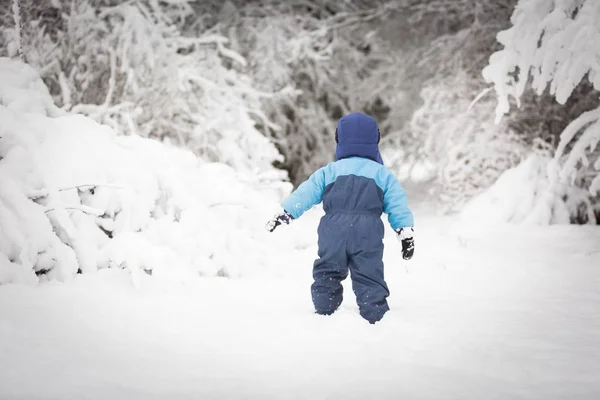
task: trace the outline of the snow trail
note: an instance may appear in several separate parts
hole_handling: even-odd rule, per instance
[[[310,297],[311,265],[317,249],[311,242],[321,211],[317,208],[289,227],[291,234],[307,236],[303,257],[291,260],[282,255],[280,272],[270,275],[262,267],[253,275],[238,279],[200,278],[179,284],[144,275],[135,282],[126,271],[113,269],[80,275],[71,283],[50,282],[36,287],[10,285],[0,286],[0,399],[307,399],[400,399],[591,399],[600,397],[600,320],[598,313],[600,276],[599,227],[562,226],[518,228],[513,226],[469,227],[452,218],[428,218],[417,212],[416,256],[410,263],[402,262],[399,245],[389,231],[386,237],[386,278],[391,289],[390,312],[377,325],[370,325],[359,316],[349,279],[344,283],[346,297],[340,310],[330,318],[313,314]]]

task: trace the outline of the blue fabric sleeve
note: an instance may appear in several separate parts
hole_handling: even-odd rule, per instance
[[[294,217],[295,219],[300,217],[305,212],[315,205],[321,202],[324,190],[325,190],[325,168],[321,168],[315,172],[292,193],[281,203],[282,207]]]
[[[396,230],[402,228],[414,226],[414,218],[412,213],[409,209],[407,203],[407,197],[403,188],[393,174],[386,169],[384,169],[385,174],[383,179],[384,185],[384,206],[383,210],[388,216],[388,220],[393,230]]]

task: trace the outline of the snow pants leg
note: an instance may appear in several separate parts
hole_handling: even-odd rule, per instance
[[[383,257],[383,244],[375,248],[361,249],[350,255],[350,269],[352,281],[352,285],[360,311],[360,315],[371,323],[374,323],[382,319],[384,315],[389,309],[386,298],[389,296],[389,291],[384,279],[382,255]]]
[[[318,252],[319,258],[314,262],[313,273],[314,282],[311,287],[312,297],[316,312],[320,314],[327,315],[331,314],[341,305],[343,298],[343,288],[341,282],[348,276],[348,259],[346,253],[346,239],[344,235],[336,232],[333,224],[327,224],[322,222],[319,227]]]
[[[331,314],[338,308],[342,301],[343,290],[341,283],[347,276],[350,270],[353,290],[356,296],[361,316],[371,323],[379,321],[389,309],[386,299],[389,295],[389,291],[384,279],[383,250],[383,225],[380,218],[370,215],[354,215],[336,214],[331,216],[325,216],[319,227],[319,259],[315,260],[313,272],[314,282],[312,286],[312,296],[316,311],[321,314]]]

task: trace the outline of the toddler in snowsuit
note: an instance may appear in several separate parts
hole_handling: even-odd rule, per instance
[[[361,316],[371,323],[379,321],[389,309],[387,302],[389,291],[384,279],[383,250],[384,227],[381,218],[382,213],[388,214],[388,220],[402,244],[403,259],[410,260],[414,252],[413,229],[414,222],[412,213],[407,206],[406,194],[394,175],[384,166],[378,148],[380,135],[376,120],[362,113],[353,113],[343,117],[339,120],[336,132],[336,145],[335,161],[316,171],[289,196],[282,203],[283,211],[267,224],[267,230],[272,231],[281,224],[288,224],[316,204],[322,201],[325,213],[318,228],[318,258],[314,264],[313,272],[314,282],[311,287],[313,303],[318,314],[330,315],[341,305],[343,289],[341,283],[350,272],[353,286]]]

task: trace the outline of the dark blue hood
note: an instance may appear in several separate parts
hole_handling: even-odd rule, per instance
[[[337,144],[335,157],[336,161],[342,159],[352,157],[359,157],[368,158],[381,164],[383,163],[378,147],[380,136],[378,126],[375,120],[371,117],[362,113],[353,113],[345,116],[339,120],[336,132],[336,140]]]

